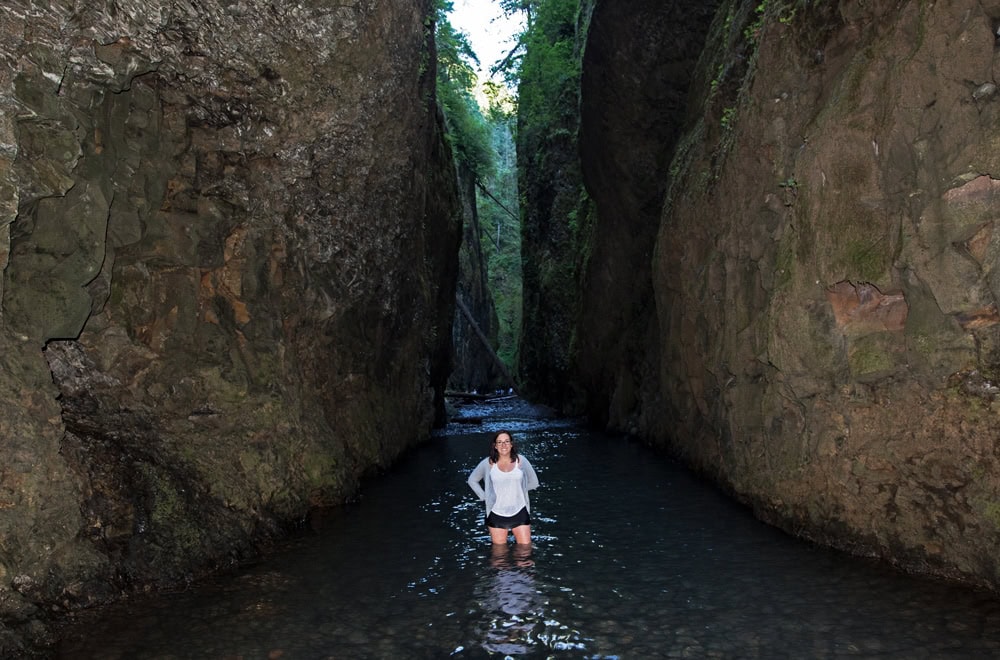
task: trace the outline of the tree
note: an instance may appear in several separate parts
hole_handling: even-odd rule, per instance
[[[465,35],[455,30],[448,20],[446,14],[451,7],[451,2],[439,2],[435,34],[437,49],[437,95],[443,111],[450,141],[456,160],[478,178],[492,170],[493,156],[490,140],[490,131],[473,95],[477,82],[476,71],[472,63],[479,63]]]

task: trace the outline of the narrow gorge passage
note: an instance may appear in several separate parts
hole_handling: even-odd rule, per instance
[[[815,647],[820,654],[993,653],[1000,570],[1000,1],[632,0],[497,0],[500,11],[524,18],[524,30],[503,57],[503,86],[480,87],[466,47],[447,21],[447,0],[393,0],[288,3],[275,0],[11,0],[0,5],[0,600],[0,657],[47,657],[60,624],[141,594],[174,594],[143,613],[150,639],[199,645],[262,649],[280,634],[280,647],[365,649],[368,643],[472,654],[508,643],[528,653],[750,653]],[[479,547],[472,502],[457,479],[482,440],[447,424],[450,392],[511,390],[580,423],[543,421],[517,411],[486,413],[518,427],[551,479],[532,557],[491,557]],[[347,505],[301,552],[334,561],[283,564],[206,584],[234,595],[231,604],[190,586],[252,562],[317,512]],[[803,545],[792,537],[884,562],[870,565]],[[492,593],[493,568],[514,578],[515,592]],[[100,653],[74,632],[63,652]],[[96,644],[142,645],[109,628]],[[894,568],[953,581],[951,586],[899,577]],[[170,618],[179,607],[199,612],[200,620]]]
[[[1000,654],[1000,604],[990,594],[893,572],[878,564],[800,542],[764,524],[681,467],[626,439],[586,430],[575,422],[548,417],[519,400],[463,406],[457,420],[379,479],[366,484],[361,498],[272,556],[241,571],[183,591],[80,615],[79,623],[65,631],[59,655],[67,660],[183,658],[601,658],[785,658],[980,659]],[[465,483],[468,474],[483,455],[494,431],[509,427],[540,474],[541,487],[532,492],[533,545],[521,555],[513,545],[495,551],[482,524],[482,506]]]

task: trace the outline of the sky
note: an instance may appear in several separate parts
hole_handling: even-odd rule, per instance
[[[449,20],[455,29],[465,33],[480,62],[480,80],[486,81],[489,77],[489,69],[499,60],[505,57],[514,44],[514,35],[520,31],[522,19],[518,17],[506,17],[497,3],[492,0],[453,0],[453,10],[449,15]],[[497,82],[502,82],[498,77]]]

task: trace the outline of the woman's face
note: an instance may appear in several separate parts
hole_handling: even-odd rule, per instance
[[[495,445],[500,456],[509,456],[510,454],[512,444],[512,440],[510,434],[503,433],[498,436],[495,441]]]

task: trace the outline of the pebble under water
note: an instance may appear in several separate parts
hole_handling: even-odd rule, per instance
[[[122,604],[90,613],[65,631],[57,654],[63,658],[139,659],[504,658],[1000,658],[1000,601],[994,594],[898,573],[884,565],[802,543],[755,520],[749,512],[671,462],[635,442],[585,430],[574,422],[543,417],[517,399],[464,407],[461,414],[482,424],[453,424],[364,489],[359,501],[340,510],[315,532],[289,542],[283,550],[233,575],[214,578],[191,589]],[[534,543],[529,547],[492,547],[483,522],[484,508],[466,484],[467,476],[486,451],[493,432],[509,427],[537,471],[542,486],[531,493]]]

